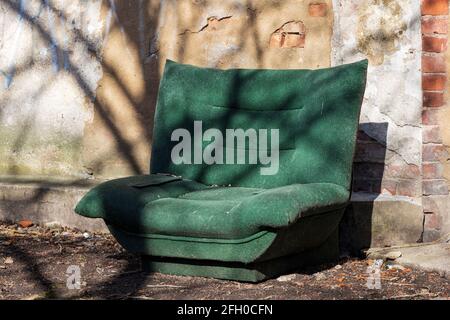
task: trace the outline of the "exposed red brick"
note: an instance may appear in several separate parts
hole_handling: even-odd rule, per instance
[[[403,165],[391,164],[386,166],[386,171],[385,173],[386,177],[393,178],[397,178],[402,177],[402,174],[404,167]]]
[[[305,44],[305,29],[304,24],[300,21],[294,21],[285,24],[274,32],[271,36],[269,43],[269,48],[303,48]]]
[[[427,229],[440,229],[442,224],[442,221],[441,216],[436,213],[429,213],[431,214],[426,214],[424,218],[424,228]]]
[[[406,166],[403,171],[403,177],[410,178],[417,178],[419,175],[420,177],[420,170],[418,166],[413,164],[410,164]]]
[[[424,195],[448,195],[449,193],[448,187],[447,180],[443,179],[434,179],[430,180],[423,180],[422,183],[422,190]]]
[[[381,193],[384,194],[396,195],[397,191],[397,187],[398,181],[393,179],[383,179],[381,187]]]
[[[431,125],[425,125],[427,126],[423,126],[422,133],[423,144],[424,143],[441,143],[442,141],[440,133],[440,129],[438,125],[434,125],[430,126]]]
[[[325,3],[313,3],[309,5],[309,10],[308,8],[309,14],[310,16],[315,17],[325,17],[327,14],[327,4]]]
[[[423,51],[428,52],[443,52],[446,50],[447,44],[447,39],[448,38],[444,37],[426,36],[422,36],[422,47]]]
[[[448,14],[448,0],[422,0],[421,3],[421,7],[422,15],[444,15]]]
[[[446,34],[448,30],[448,22],[446,18],[436,17],[430,17],[428,18],[423,18],[421,23],[422,29],[422,33],[425,34]]]
[[[397,194],[412,197],[417,197],[421,195],[421,191],[419,182],[417,180],[409,179],[400,179],[398,183]]]
[[[423,196],[422,199],[422,204],[424,213],[432,213],[438,211],[438,208],[432,196]]]
[[[435,241],[439,239],[441,237],[440,230],[432,229],[427,229],[425,228],[423,232],[423,239],[422,239],[424,243]]]
[[[280,48],[282,45],[283,35],[280,33],[273,33],[271,36],[269,44],[270,49],[271,48]]]
[[[448,153],[445,146],[441,144],[425,144],[427,145],[423,145],[422,157],[423,161],[428,162],[440,161],[444,161],[448,158]]]
[[[428,144],[423,145],[422,156],[422,174],[423,178],[422,183],[423,206],[425,214],[423,241],[429,241],[434,240],[438,234],[438,230],[442,223],[439,218],[437,205],[435,205],[430,196],[435,195],[447,195],[449,192],[446,180],[442,179],[443,171],[443,165],[439,161],[445,160],[448,156],[448,152],[441,142],[437,111],[432,109],[427,109],[422,111],[422,122],[425,126],[423,127],[422,134],[423,142]],[[438,54],[426,54],[422,56],[422,72],[425,73],[422,77],[423,99],[423,106],[434,108],[443,106],[445,101],[443,92],[428,92],[431,91],[441,91],[445,90],[446,82],[446,75],[440,75],[435,73],[446,73],[446,65],[445,56]],[[447,49],[447,37],[443,37],[448,31],[448,23],[447,18],[441,17],[426,17],[422,19],[422,33],[427,35],[422,37],[422,47],[424,52],[442,53]],[[448,15],[448,0],[422,0],[422,15]],[[407,186],[402,186],[402,192],[408,191]]]
[[[429,73],[445,73],[446,71],[446,64],[444,56],[435,54],[436,55],[423,55],[422,58],[422,72]]]
[[[395,178],[412,179],[416,178],[421,175],[420,174],[420,170],[418,166],[417,165],[409,164],[411,165],[405,164],[390,164],[386,166],[386,171],[385,175],[388,177]]]
[[[441,163],[437,162],[433,162],[431,163],[423,163],[422,168],[423,178],[426,179],[437,179],[442,178],[443,170],[443,166]]]
[[[425,125],[434,125],[438,124],[438,110],[436,109],[427,109],[422,111],[422,124]]]
[[[446,79],[448,78],[444,75],[426,74],[422,76],[422,86],[423,90],[437,91],[441,91],[445,89]]]
[[[303,34],[289,34],[289,33],[284,35],[284,38],[282,42],[282,48],[303,48],[305,44],[305,35]]]
[[[432,107],[434,108],[443,106],[445,102],[444,96],[444,92],[429,92],[425,91],[424,93],[423,91],[423,105],[426,107]]]
[[[435,213],[440,211],[440,207],[439,202],[445,197],[446,199],[446,196],[438,195],[432,195],[428,196],[423,196],[422,199],[422,203],[424,210],[425,213]]]

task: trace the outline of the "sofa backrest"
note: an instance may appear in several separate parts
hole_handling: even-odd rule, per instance
[[[155,118],[151,159],[151,173],[169,173],[211,185],[225,185],[269,188],[298,183],[330,182],[350,188],[352,166],[359,116],[365,88],[367,65],[367,60],[331,68],[315,70],[291,70],[237,69],[221,70],[181,64],[167,60],[159,91]],[[214,163],[206,163],[200,152],[195,153],[199,146],[204,150],[211,141],[220,140],[217,136],[202,136],[206,129],[216,128],[223,133],[223,147],[210,154],[217,156]],[[178,158],[174,161],[173,157],[182,140],[177,128],[191,135],[191,157],[185,152],[178,153],[185,159],[184,163]],[[252,138],[257,134],[258,144],[246,139],[244,144],[227,138],[226,129],[242,129]],[[266,154],[275,144],[278,128],[278,169],[274,153],[270,165],[259,153]],[[246,154],[244,163],[236,164],[238,155]],[[258,158],[255,164],[255,153]]]

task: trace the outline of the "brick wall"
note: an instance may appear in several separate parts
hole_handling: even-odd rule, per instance
[[[448,0],[422,0],[422,44],[423,50],[422,67],[423,108],[422,119],[423,141],[422,168],[423,180],[422,184],[424,217],[424,228],[423,241],[432,241],[439,237],[442,224],[443,213],[435,203],[438,198],[449,194],[448,183],[443,177],[444,162],[447,158],[448,154],[441,138],[441,129],[439,125],[438,113],[439,109],[445,107],[446,102],[444,97],[447,80],[446,60],[445,56],[447,48],[448,22]]]

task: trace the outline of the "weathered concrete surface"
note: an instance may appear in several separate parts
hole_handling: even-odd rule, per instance
[[[439,122],[440,129],[440,133],[443,143],[447,150],[448,155],[450,155],[450,128],[449,122],[450,116],[450,97],[447,92],[447,105],[441,108],[437,112],[437,118]],[[448,182],[450,187],[450,156],[443,160],[444,168],[443,176]],[[447,66],[447,70],[450,70],[450,58],[448,58]]]
[[[157,44],[160,58],[170,58],[182,62],[211,67],[284,68],[315,68],[329,66],[330,61],[332,21],[333,21],[331,1],[322,1],[329,9],[325,17],[316,17],[309,15],[308,5],[317,1],[298,1],[294,0],[278,1],[265,0],[261,1],[222,1],[218,0],[204,1],[189,1],[183,0],[175,2],[164,2],[161,13],[161,17],[164,21],[159,30],[159,40]],[[303,47],[297,48],[269,48],[270,37],[273,33],[287,23],[294,21],[301,22],[305,30],[305,42]]]
[[[85,181],[70,181],[58,180],[43,183],[32,179],[22,179],[19,181],[13,178],[6,182],[0,183],[0,221],[16,222],[22,219],[28,219],[38,224],[43,224],[51,222],[57,222],[62,226],[66,226],[92,232],[108,232],[107,228],[102,219],[91,219],[85,218],[74,213],[73,209],[77,203],[93,184]]]
[[[186,63],[223,68],[233,67],[290,68],[317,68],[330,66],[331,39],[333,16],[331,0],[324,0],[320,6],[310,12],[309,6],[313,0],[261,1],[250,0],[222,1],[217,0],[201,1],[183,0],[177,1],[143,0],[135,1],[113,0],[104,1],[20,0],[5,0],[0,3],[0,76],[3,83],[0,90],[0,144],[0,157],[7,160],[0,162],[0,174],[52,176],[110,178],[148,171],[153,125],[153,117],[160,77],[166,58]],[[269,43],[273,33],[289,22],[302,22],[303,46],[270,48]]]
[[[238,67],[247,68],[317,68],[330,66],[331,36],[333,19],[331,1],[323,1],[328,8],[324,17],[310,16],[308,7],[312,0],[302,1],[293,0],[281,1],[222,1],[218,0],[200,1],[183,0],[175,1],[144,0],[133,4],[128,1],[116,1],[114,6],[105,3],[103,10],[106,37],[102,47],[103,77],[96,92],[97,102],[92,122],[87,124],[83,139],[83,162],[87,171],[97,177],[114,177],[148,171],[153,123],[153,116],[160,76],[167,58],[180,62],[210,67],[225,68]],[[289,22],[301,22],[303,26],[304,43],[302,47],[271,48],[269,44],[273,33]]]
[[[102,31],[102,23],[100,17],[100,8],[101,0],[85,1],[78,0],[65,3],[61,0],[55,1],[26,0],[12,1],[0,1],[0,99],[0,174],[33,175],[49,175],[53,174],[82,177],[83,173],[80,155],[81,141],[85,124],[93,119],[93,98],[102,74],[101,62],[97,57],[101,47]]]
[[[134,3],[127,1],[74,1],[69,4],[62,1],[21,1],[2,2],[3,36],[0,40],[1,71],[5,85],[0,93],[2,109],[0,116],[0,132],[5,138],[0,153],[8,159],[1,164],[0,174],[26,174],[41,175],[113,177],[148,171],[153,125],[153,116],[160,76],[166,58],[197,65],[224,68],[232,67],[287,68],[319,68],[367,57],[371,60],[368,87],[361,120],[368,125],[362,129],[370,136],[387,146],[386,162],[400,166],[411,165],[420,167],[420,75],[420,21],[414,17],[420,13],[417,1],[324,1],[318,6],[313,0],[261,1],[175,1],[141,0]],[[270,40],[274,32],[293,22],[301,25],[302,44],[297,46],[270,47]],[[387,135],[370,124],[389,123]],[[415,197],[420,192],[414,183],[410,183]],[[397,178],[412,179],[402,173]]]
[[[427,245],[408,247],[395,248],[395,251],[400,251],[402,256],[394,260],[395,262],[404,266],[427,271],[437,272],[448,279],[450,279],[450,237],[448,240],[441,243],[435,243]],[[368,253],[368,258],[377,259],[384,259],[389,252],[394,249],[377,250],[379,249],[371,249]]]
[[[160,13],[160,1],[102,1],[102,21],[104,37],[102,41],[102,49],[101,53],[103,76],[95,93],[96,97],[94,112],[92,121],[86,124],[82,139],[82,146],[81,150],[84,169],[92,176],[109,178],[148,172],[153,124],[153,118],[159,82],[159,75],[160,69],[158,56],[154,56],[150,59],[152,49],[150,44],[156,35]]]
[[[152,0],[126,1],[122,0],[84,1],[5,0],[0,3],[0,67],[4,84],[0,89],[0,175],[30,175],[44,179],[50,175],[74,179],[92,177],[99,179],[116,177],[148,171],[153,125],[153,117],[160,77],[166,58],[186,63],[221,68],[235,67],[250,68],[320,68],[369,57],[370,62],[368,84],[361,117],[361,130],[377,143],[375,147],[366,142],[358,155],[363,179],[382,183],[372,191],[395,195],[407,195],[415,199],[412,205],[401,196],[385,203],[399,202],[398,210],[406,210],[412,217],[405,227],[405,231],[415,222],[411,239],[395,238],[394,242],[417,241],[417,231],[423,224],[417,213],[422,193],[421,168],[422,149],[420,67],[421,51],[419,0],[387,1],[328,0],[324,1],[270,0],[201,1],[193,0],[168,1]],[[271,44],[271,37],[280,30],[288,32],[289,42]],[[58,209],[49,209],[56,217]],[[440,119],[447,119],[448,114],[443,113]],[[450,145],[444,133],[445,145]],[[450,177],[447,165],[445,176]],[[378,242],[387,241],[383,236]],[[286,30],[295,25],[299,28]],[[450,227],[448,216],[445,223]]]
[[[362,248],[392,246],[420,242],[423,230],[423,215],[422,206],[416,201],[409,197],[381,195],[361,193],[352,193],[351,205],[346,212],[342,221],[340,230],[341,236],[341,248],[357,254]]]
[[[14,177],[0,184],[0,221],[11,221],[15,222],[21,219],[29,219],[37,223],[44,223],[57,221],[64,226],[75,227],[82,230],[108,232],[101,219],[89,219],[76,215],[73,210],[76,204],[89,189],[101,181],[91,180],[81,180],[77,181],[57,180],[46,182],[30,179],[18,179]],[[410,243],[415,243],[420,240],[423,229],[420,225],[423,221],[423,215],[421,206],[406,196],[401,198],[383,195],[379,196],[355,193],[352,197],[352,204],[345,217],[341,230],[346,245],[351,245],[351,249],[357,251],[364,248],[400,245]]]
[[[420,21],[420,2],[413,0],[390,1],[372,0],[368,1],[348,0],[333,0],[334,22],[332,45],[332,66],[365,58],[369,59],[368,81],[361,116],[361,130],[370,137],[386,147],[384,179],[394,178],[404,186],[396,189],[398,194],[418,197],[422,195],[420,178],[422,141],[421,122],[422,93],[421,86],[421,44]],[[408,166],[414,166],[419,174],[411,176]],[[383,128],[380,123],[387,123],[387,132]],[[396,169],[389,170],[390,166]]]
[[[450,197],[447,195],[435,195],[423,197],[424,208],[430,212],[425,212],[424,227],[424,233],[423,238],[424,242],[433,241],[441,237],[446,234],[450,233]]]

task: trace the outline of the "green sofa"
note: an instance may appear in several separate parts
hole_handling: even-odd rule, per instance
[[[211,277],[256,282],[288,272],[302,266],[333,261],[338,257],[338,225],[350,198],[352,167],[359,116],[366,83],[367,60],[331,68],[316,70],[261,70],[239,69],[220,70],[181,64],[168,60],[160,85],[154,127],[150,174],[116,179],[99,184],[87,193],[76,206],[75,211],[82,216],[103,219],[118,242],[129,251],[142,255],[143,265],[147,270],[172,274]],[[228,143],[206,130],[214,128],[228,138],[227,129],[255,130],[258,143],[251,143],[250,133],[240,145],[237,138]],[[174,139],[174,132],[180,128],[191,135],[192,141],[174,158],[181,139]],[[210,158],[204,157],[194,150],[206,151],[213,141],[217,142]],[[256,161],[251,155],[269,155],[273,156],[269,165],[266,157]]]

